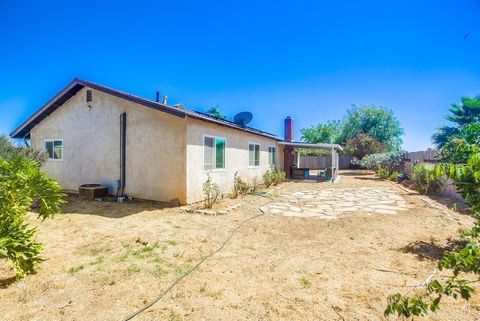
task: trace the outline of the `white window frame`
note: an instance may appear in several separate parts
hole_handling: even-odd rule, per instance
[[[48,142],[52,142],[52,148],[54,148],[54,142],[57,141],[61,141],[62,143],[62,156],[60,159],[50,158],[50,157],[46,160],[51,161],[63,161],[64,153],[64,146],[63,139],[57,138],[53,138],[55,139],[44,139],[43,144],[43,150],[48,153],[46,149],[46,143]]]
[[[248,168],[259,168],[261,165],[261,144],[257,142],[248,142],[247,148],[248,154]],[[259,147],[259,154],[258,165],[250,165],[250,160],[249,156],[250,150],[250,145],[258,145]],[[255,156],[255,148],[254,150],[254,158]]]
[[[269,166],[276,166],[278,165],[277,148],[275,145],[269,145],[268,148],[268,158]],[[274,155],[274,162],[270,163],[270,148],[273,148],[275,150]]]
[[[204,134],[202,137],[202,168],[203,172],[207,173],[208,172],[222,172],[226,171],[227,165],[226,167],[227,161],[227,139],[224,137],[212,135]],[[219,139],[224,140],[225,144],[224,153],[224,168],[218,168],[220,169],[213,168],[209,170],[205,170],[205,138],[210,138],[214,139],[214,153],[213,157],[216,162],[216,139]],[[212,164],[215,165],[217,164]]]

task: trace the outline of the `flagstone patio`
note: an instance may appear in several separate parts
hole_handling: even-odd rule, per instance
[[[400,211],[405,211],[410,208],[404,198],[388,188],[377,188],[366,187],[362,188],[332,188],[320,190],[308,190],[282,193],[280,197],[285,201],[274,202],[267,204],[260,209],[266,213],[297,217],[317,217],[328,220],[335,219],[342,215],[362,213],[367,214],[382,214],[393,215]]]

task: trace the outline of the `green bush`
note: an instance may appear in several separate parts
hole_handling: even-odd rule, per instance
[[[274,177],[275,177],[274,185],[277,185],[286,181],[286,173],[284,171],[276,170],[275,171]]]
[[[390,177],[390,173],[388,169],[384,168],[379,168],[376,173],[376,174],[380,179],[385,180],[389,178]]]
[[[263,175],[263,182],[266,188],[270,187],[274,182],[275,178],[274,170],[276,170],[273,168],[271,169],[266,171]]]
[[[412,171],[411,180],[415,185],[417,191],[422,194],[428,194],[432,193],[436,191],[440,188],[440,181],[434,168],[428,167],[425,163],[420,163],[413,166]]]
[[[397,182],[399,177],[400,177],[401,174],[399,172],[395,171],[391,173],[389,177],[390,180],[396,182]]]
[[[377,171],[381,168],[389,169],[389,172],[393,171],[397,167],[400,165],[403,159],[403,152],[399,151],[394,151],[396,152],[392,152],[377,154],[371,154],[366,156],[360,160],[358,164],[362,167],[370,170]]]
[[[285,181],[286,179],[286,173],[283,171],[278,170],[274,167],[272,167],[272,168],[264,173],[263,177],[263,181],[264,185],[268,188],[272,185],[277,185]]]
[[[19,279],[34,272],[42,260],[40,256],[43,246],[34,239],[36,228],[30,228],[27,222],[27,213],[34,202],[38,202],[39,206],[38,217],[44,219],[60,212],[59,204],[63,203],[61,189],[55,180],[48,178],[39,168],[38,163],[25,157],[11,157],[10,161],[0,158],[0,259],[7,259]]]
[[[204,201],[204,205],[206,209],[211,209],[217,200],[220,194],[220,189],[218,185],[219,184],[214,183],[211,178],[209,174],[207,174],[207,180],[204,182],[203,187],[203,192],[205,197]]]

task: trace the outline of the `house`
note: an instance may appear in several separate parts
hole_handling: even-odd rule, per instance
[[[282,140],[278,136],[237,123],[217,118],[198,112],[186,110],[181,106],[173,106],[140,97],[80,79],[75,79],[10,134],[12,138],[29,140],[33,149],[47,151],[49,158],[42,168],[49,176],[54,178],[67,190],[77,190],[81,184],[98,183],[108,186],[111,194],[120,194],[145,199],[167,201],[177,198],[182,205],[203,200],[202,186],[209,172],[223,193],[231,193],[235,173],[248,181],[261,177],[272,165],[288,171],[295,162],[296,147],[293,141],[293,120],[288,117],[285,121],[287,130],[286,135],[287,140]],[[317,144],[313,147],[332,149],[332,167],[340,149],[339,145]]]

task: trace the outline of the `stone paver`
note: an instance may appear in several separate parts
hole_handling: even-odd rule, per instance
[[[362,188],[335,188],[320,190],[310,190],[282,193],[280,197],[283,201],[268,203],[260,209],[266,213],[278,215],[301,217],[317,217],[328,220],[335,219],[339,216],[347,214],[362,213],[370,214],[374,213],[392,215],[396,214],[400,211],[404,211],[410,208],[404,198],[387,188],[375,188],[366,187]]]

